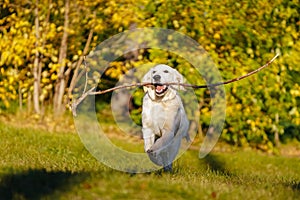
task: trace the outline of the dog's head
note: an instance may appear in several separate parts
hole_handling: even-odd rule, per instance
[[[147,83],[151,83],[154,85],[145,86],[143,91],[147,92],[151,99],[155,100],[157,99],[161,99],[166,100],[171,99],[176,95],[176,91],[174,90],[184,90],[183,86],[177,85],[167,85],[164,83],[183,83],[184,81],[183,76],[176,70],[172,68],[167,65],[161,64],[159,64],[149,70],[144,76],[142,82]]]

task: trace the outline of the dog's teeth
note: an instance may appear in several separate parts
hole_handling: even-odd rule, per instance
[[[164,91],[165,89],[166,91],[167,86],[165,85],[158,85],[155,87],[155,91],[158,93],[163,93]]]

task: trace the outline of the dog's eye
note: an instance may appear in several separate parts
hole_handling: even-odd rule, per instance
[[[157,72],[155,71],[151,72],[154,74]]]
[[[165,73],[169,73],[169,71],[167,70],[162,71]]]

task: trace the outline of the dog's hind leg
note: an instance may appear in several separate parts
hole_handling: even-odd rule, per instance
[[[172,172],[173,168],[172,170],[172,163],[168,165],[163,167],[165,173],[166,172]]]

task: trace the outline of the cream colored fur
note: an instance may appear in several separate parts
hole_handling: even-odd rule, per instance
[[[162,90],[164,83],[177,82],[182,84],[184,80],[182,75],[176,70],[166,65],[160,64],[151,69],[144,77],[142,81],[145,82],[152,82],[154,85],[144,87],[145,95],[143,99],[143,109],[142,113],[143,135],[145,152],[147,152],[151,160],[158,165],[165,166],[172,164],[173,161],[178,153],[182,138],[185,137],[189,142],[189,137],[188,133],[189,123],[180,97],[178,94],[177,90],[185,88],[177,85],[169,86],[164,86],[165,90]],[[159,84],[161,86],[156,90],[154,84]],[[165,91],[161,93],[157,93],[157,91]]]

